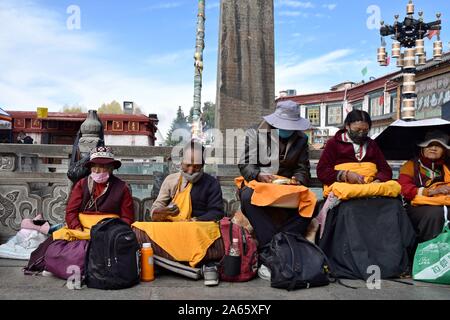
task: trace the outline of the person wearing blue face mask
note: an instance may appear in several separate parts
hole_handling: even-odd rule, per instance
[[[277,129],[279,137],[282,139],[288,139],[296,132],[293,130],[289,130]]]
[[[272,183],[279,175],[291,179],[289,183],[307,186],[310,182],[310,170],[308,138],[303,131],[311,128],[310,122],[300,116],[300,106],[294,101],[288,100],[278,102],[275,112],[265,117],[258,127],[247,129],[245,151],[241,157],[239,166],[240,172],[246,182],[257,181],[263,183]],[[312,219],[300,216],[296,209],[255,206],[251,201],[254,190],[243,185],[239,192],[243,214],[247,217],[255,232],[260,252],[263,252],[275,234],[284,231],[295,232],[304,236]],[[263,159],[263,154],[267,154],[270,159]],[[274,154],[277,149],[278,153]]]

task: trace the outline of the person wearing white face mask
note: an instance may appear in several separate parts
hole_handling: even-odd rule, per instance
[[[73,188],[66,209],[66,223],[70,229],[82,229],[82,225],[79,218],[80,213],[87,215],[115,215],[119,217],[126,223],[131,225],[134,221],[134,210],[132,196],[128,185],[120,179],[113,175],[113,171],[121,167],[121,162],[114,159],[114,155],[110,147],[97,147],[91,152],[90,159],[85,165],[91,170],[91,174],[87,177],[77,182]]]
[[[204,148],[201,144],[193,141],[187,144],[183,150],[183,155],[180,172],[169,175],[162,184],[160,192],[151,209],[152,222],[175,221],[219,221],[224,215],[223,201],[221,188],[218,180],[203,172],[204,160],[203,156]]]

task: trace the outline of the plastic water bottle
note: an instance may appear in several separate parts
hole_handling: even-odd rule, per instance
[[[232,256],[240,256],[239,240],[237,238],[233,238],[232,243],[230,248],[230,252],[229,255]]]
[[[153,250],[151,244],[152,243],[145,243],[142,245],[141,254],[141,280],[145,282],[153,281],[154,279],[154,263]]]

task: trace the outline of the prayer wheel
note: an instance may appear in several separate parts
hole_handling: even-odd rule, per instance
[[[404,99],[403,102],[403,106],[402,119],[406,119],[404,120],[411,119],[415,119],[415,105],[416,99],[414,98],[410,98],[408,99]]]
[[[404,64],[404,68],[407,69],[415,69],[416,67],[415,49],[413,48],[407,48],[405,51]]]
[[[425,65],[426,63],[426,52],[424,52],[424,55],[418,56],[418,61],[417,65],[422,66],[420,65]]]
[[[404,53],[401,53],[399,58],[397,60],[397,67],[404,67]]]
[[[410,1],[407,5],[407,14],[409,15],[413,15],[415,11],[415,7],[412,1]]]
[[[403,93],[406,94],[414,94],[416,93],[416,89],[415,74],[413,73],[406,73],[404,74],[403,85]]]
[[[443,48],[442,41],[438,40],[433,43],[433,56],[435,61],[440,61],[442,60],[442,56]]]
[[[416,42],[416,54],[417,56],[421,56],[425,54],[425,49],[424,45],[425,43],[424,39],[417,39]]]
[[[396,41],[392,43],[392,55],[390,55],[394,58],[399,58],[401,53],[401,46],[400,42]]]
[[[384,62],[385,64],[386,60],[386,48],[384,47],[379,47],[378,50],[377,56],[377,60],[380,64]]]

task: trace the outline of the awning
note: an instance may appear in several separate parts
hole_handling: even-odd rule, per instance
[[[0,130],[11,130],[12,128],[12,122],[3,120],[0,120]]]
[[[7,121],[11,122],[12,120],[11,114],[10,116],[6,111],[4,111],[1,107],[0,109],[0,120]]]

